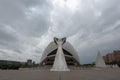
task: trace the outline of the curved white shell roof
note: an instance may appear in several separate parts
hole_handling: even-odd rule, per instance
[[[46,58],[49,53],[58,48],[57,47],[57,46],[54,42],[53,40],[47,47],[44,51],[41,58],[40,63]],[[63,49],[64,49],[71,53],[76,60],[80,63],[79,57],[77,53],[70,43],[66,41],[63,45]]]

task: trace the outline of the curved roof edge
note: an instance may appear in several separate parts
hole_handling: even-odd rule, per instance
[[[63,49],[64,49],[71,53],[73,56],[79,63],[80,65],[80,60],[78,55],[76,51],[70,43],[66,41],[63,45]],[[40,63],[46,58],[49,53],[56,49],[57,49],[57,45],[53,42],[55,41],[50,42],[50,43],[45,49],[43,53],[41,58]]]

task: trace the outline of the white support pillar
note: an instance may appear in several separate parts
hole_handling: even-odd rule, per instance
[[[69,71],[68,67],[67,66],[67,65],[63,51],[62,46],[64,44],[65,40],[65,38],[60,39],[56,38],[55,39],[54,38],[55,42],[58,46],[57,52],[55,58],[53,66],[51,70],[52,71]]]

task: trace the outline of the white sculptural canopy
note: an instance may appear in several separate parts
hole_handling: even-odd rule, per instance
[[[68,65],[77,65],[75,64],[79,65],[80,63],[79,57],[76,51],[70,43],[66,41],[66,37],[61,39],[63,42],[63,47],[62,45],[63,52],[65,56],[66,61]],[[53,41],[47,46],[42,55],[40,63],[42,65],[53,65],[54,59],[55,59],[55,55],[57,51],[58,46],[57,45],[56,41],[59,40],[55,37],[54,36],[54,41]]]

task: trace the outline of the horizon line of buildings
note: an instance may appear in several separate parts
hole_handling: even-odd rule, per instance
[[[120,62],[120,50],[115,50],[111,53],[107,53],[104,57],[103,55],[103,58],[106,64],[107,62],[108,64],[111,63],[116,64],[114,63]]]
[[[107,63],[111,63],[120,62],[120,50],[114,50],[113,52],[109,53],[108,53],[104,56],[103,57],[103,58],[106,64]],[[27,62],[14,61],[10,60],[0,60],[0,65],[5,64],[17,64],[15,65],[22,64],[23,65],[27,63],[28,65],[35,64],[35,62],[30,59],[28,59]]]
[[[18,61],[6,60],[0,60],[0,66],[3,65],[17,65],[15,66],[20,65],[26,65],[31,66],[36,63],[30,59],[29,59],[25,62]]]

